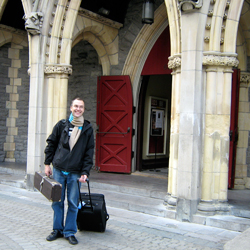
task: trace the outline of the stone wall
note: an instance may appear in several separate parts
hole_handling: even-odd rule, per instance
[[[140,31],[143,26],[142,21],[142,8],[143,0],[131,0],[129,4],[125,19],[124,25],[119,31],[119,64],[111,67],[111,75],[121,75],[122,70],[124,66],[125,61],[132,45],[134,41],[138,35]],[[156,0],[154,6],[156,11],[156,9],[165,1],[163,0]]]
[[[74,97],[78,96],[84,99],[85,103],[85,111],[84,115],[86,119],[90,121],[95,129],[96,127],[96,112],[97,90],[97,77],[102,75],[102,68],[98,61],[98,57],[97,53],[93,47],[89,43],[85,41],[81,41],[72,49],[71,56],[71,63],[73,72],[69,79],[68,86],[68,116],[70,113],[70,107],[71,101]]]
[[[6,86],[10,84],[10,80],[8,77],[8,69],[11,65],[11,61],[8,57],[8,49],[10,48],[10,44],[3,45],[5,46],[0,47],[0,97],[1,95],[0,102],[0,108],[1,112],[0,119],[0,161],[4,161],[6,153],[4,151],[4,145],[7,133],[6,121],[6,117],[8,117],[8,110],[6,107],[6,102],[9,98],[9,97],[6,93]]]
[[[246,157],[247,171],[247,177],[250,177],[250,132],[249,130],[248,143],[248,148],[246,153]],[[248,88],[248,100],[250,103],[250,88]]]
[[[96,124],[97,77],[102,75],[102,67],[99,63],[99,59],[96,51],[87,41],[82,41],[72,48],[71,59],[71,63],[73,70],[73,74],[70,76],[68,84],[68,116],[70,112],[69,109],[71,100],[76,96],[82,97],[85,101],[85,116],[92,124],[95,130]],[[14,158],[15,162],[26,162],[27,158],[27,143],[28,121],[29,89],[29,77],[27,73],[28,67],[28,55],[29,53],[28,48],[14,48],[19,50],[19,59],[21,63],[21,67],[18,70],[18,78],[21,83],[16,86],[18,99],[16,102],[16,111],[18,116],[15,120],[15,128],[17,132],[14,136],[14,143],[15,147]],[[123,27],[119,31],[119,64],[111,66],[111,75],[120,75],[122,71],[127,56],[133,43],[140,31],[143,25],[141,21],[142,13],[142,6],[143,0],[132,0],[129,5]],[[9,95],[6,91],[6,85],[11,86],[8,70],[12,67],[11,60],[8,56],[8,51],[12,44],[8,44],[0,47],[0,93],[1,97],[0,102],[1,113],[0,120],[0,161],[4,161],[6,157],[6,153],[4,150],[4,144],[6,141],[6,136],[8,133],[6,124],[6,120],[9,115],[9,111],[6,106],[6,103],[9,99]],[[155,0],[155,10],[165,1],[163,0]]]
[[[16,162],[20,162],[25,163],[27,160],[27,146],[28,124],[28,116],[29,94],[29,76],[27,72],[28,68],[29,60],[28,53],[28,48],[22,48],[19,55],[21,62],[21,66],[18,70],[18,78],[21,78],[21,85],[17,87],[18,92],[19,96],[19,100],[16,105],[17,107],[18,113],[18,117],[16,120],[16,125],[18,128],[18,134],[14,136],[15,146],[15,151],[14,155]]]

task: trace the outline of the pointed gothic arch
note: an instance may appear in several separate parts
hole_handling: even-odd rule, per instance
[[[88,11],[83,12],[85,13],[77,16],[76,25],[73,34],[72,41],[72,48],[76,44],[81,40],[85,40],[89,42],[96,50],[103,68],[103,75],[110,75],[110,69],[111,65],[115,65],[118,64],[118,30],[122,25],[113,22],[108,25],[103,22],[104,21],[95,20],[96,17],[94,16],[91,17],[91,13],[88,13]],[[90,18],[86,15],[90,15]]]

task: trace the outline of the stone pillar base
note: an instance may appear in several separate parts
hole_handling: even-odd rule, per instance
[[[166,205],[167,209],[170,210],[175,210],[176,212],[176,216],[175,214],[176,219],[180,221],[184,221],[191,222],[193,218],[193,215],[196,213],[197,207],[198,202],[195,200],[190,200],[178,198],[169,194],[168,193],[164,200],[164,205]]]
[[[235,178],[234,187],[234,189],[240,190],[244,190],[246,188],[245,185],[246,184],[244,178]]]
[[[26,177],[26,188],[29,190],[34,190],[34,174],[27,174]]]
[[[177,199],[178,198],[171,195],[172,194],[167,194],[165,198],[164,199],[164,203],[163,203],[168,209],[172,210],[176,210]]]
[[[197,214],[200,214],[208,216],[212,216],[218,214],[222,214],[224,215],[229,214],[230,210],[230,207],[227,201],[201,201],[198,206]]]
[[[246,178],[246,182],[245,187],[246,189],[250,189],[250,178]]]

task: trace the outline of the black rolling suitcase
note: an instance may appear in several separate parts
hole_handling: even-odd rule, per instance
[[[80,186],[78,181],[78,184],[80,197],[79,198],[79,205],[77,219],[77,226],[80,231],[82,230],[91,231],[104,232],[106,228],[106,223],[109,218],[106,208],[105,198],[103,194],[90,193],[89,180],[87,180],[88,188],[88,193],[81,193],[80,190]]]

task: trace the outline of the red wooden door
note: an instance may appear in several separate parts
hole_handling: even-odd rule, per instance
[[[132,119],[133,111],[132,90],[129,76],[102,76],[98,78],[97,97],[97,123],[96,146],[96,165],[100,171],[114,172],[127,173],[131,172],[132,139]]]
[[[230,138],[229,159],[229,163],[228,184],[228,188],[234,188],[235,171],[236,157],[236,153],[238,137],[238,115],[239,99],[239,95],[240,75],[240,70],[234,70],[234,72],[232,78],[232,90],[231,107],[230,128]]]

